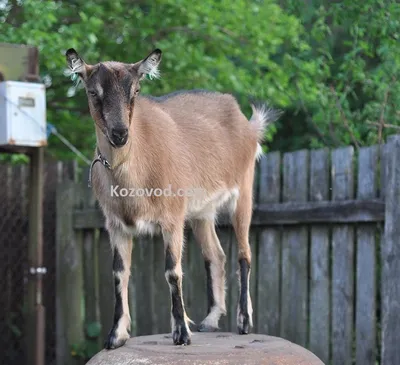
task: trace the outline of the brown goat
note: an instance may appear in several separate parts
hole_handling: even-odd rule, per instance
[[[103,62],[92,65],[86,64],[73,48],[66,52],[67,63],[72,72],[78,75],[86,90],[91,115],[95,123],[97,146],[93,169],[93,189],[106,218],[106,224],[114,254],[113,267],[116,300],[113,326],[105,344],[105,348],[116,348],[123,345],[129,337],[130,323],[127,289],[130,273],[133,235],[162,231],[165,251],[165,275],[171,292],[171,323],[174,344],[191,344],[191,334],[182,296],[182,257],[185,222],[190,224],[204,256],[207,279],[208,303],[208,314],[198,328],[199,332],[217,330],[220,316],[226,314],[225,299],[225,255],[215,231],[217,212],[230,212],[238,243],[239,278],[240,290],[237,311],[238,333],[247,334],[252,326],[252,306],[249,291],[251,252],[249,245],[249,229],[252,213],[252,190],[255,162],[261,151],[260,142],[266,123],[276,120],[277,114],[263,106],[259,108],[254,107],[250,122],[242,113],[233,95],[204,91],[183,91],[157,98],[139,95],[141,80],[148,76],[158,77],[158,66],[161,60],[161,51],[157,49],[137,63]],[[172,194],[159,195],[138,193],[140,188],[149,192],[168,188]],[[133,196],[134,188],[138,194]]]

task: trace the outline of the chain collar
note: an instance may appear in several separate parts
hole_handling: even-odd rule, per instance
[[[100,152],[98,148],[99,147],[96,147],[97,157],[92,162],[90,166],[89,172],[88,187],[92,188],[92,169],[96,162],[101,162],[102,165],[106,168],[110,170],[112,169],[110,164],[107,160]]]

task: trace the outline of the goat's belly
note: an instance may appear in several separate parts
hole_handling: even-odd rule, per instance
[[[136,221],[134,226],[132,227],[134,236],[135,235],[153,235],[161,233],[161,228],[159,224],[149,221],[140,219]]]
[[[218,213],[222,211],[232,214],[236,209],[237,200],[239,196],[239,189],[236,187],[231,189],[222,190],[209,194],[201,195],[203,194],[196,195],[188,199],[188,204],[187,209],[186,218],[190,220],[194,219],[211,220],[215,220]]]
[[[226,189],[214,192],[210,194],[200,194],[188,198],[188,202],[185,217],[186,220],[215,220],[219,212],[226,212],[231,214],[236,210],[237,200],[239,196],[239,189],[236,187],[231,189]],[[121,230],[127,234],[136,236],[141,235],[153,235],[161,233],[160,225],[156,222],[142,219],[138,219],[133,222],[128,222],[110,210],[105,209],[105,211],[107,229],[116,229]]]
[[[136,236],[143,235],[152,235],[159,234],[161,231],[159,224],[147,220],[139,219],[134,222],[133,225],[127,223],[122,219],[116,215],[108,213],[106,214],[107,220],[107,229],[117,228],[117,229],[121,230],[127,234]]]

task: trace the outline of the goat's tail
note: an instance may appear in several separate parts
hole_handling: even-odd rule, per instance
[[[250,119],[250,123],[252,127],[257,134],[259,142],[263,142],[265,130],[267,126],[274,122],[282,115],[282,111],[280,110],[270,108],[267,104],[259,103],[256,105],[254,102],[251,106],[253,113]]]

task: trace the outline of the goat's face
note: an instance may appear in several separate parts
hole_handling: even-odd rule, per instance
[[[141,61],[131,64],[116,62],[104,62],[93,65],[87,65],[74,49],[69,49],[66,53],[67,64],[72,72],[77,74],[84,85],[86,90],[90,112],[93,119],[98,127],[106,137],[111,145],[116,148],[124,146],[127,142],[129,137],[129,130],[134,104],[135,97],[139,94],[140,88],[140,81],[147,75],[154,77],[159,77],[158,66],[161,60],[161,51],[156,49]]]

